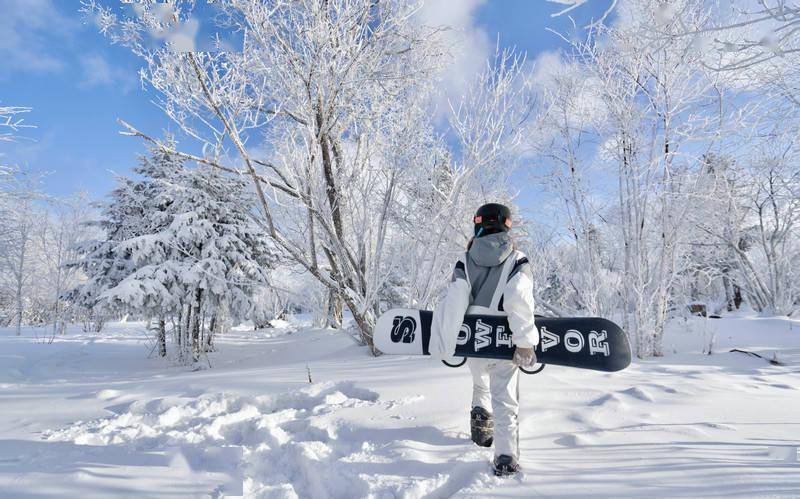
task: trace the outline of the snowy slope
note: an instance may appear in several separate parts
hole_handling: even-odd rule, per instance
[[[625,372],[610,374],[551,367],[539,375],[522,377],[521,447],[524,475],[502,480],[489,474],[490,451],[472,446],[467,431],[470,379],[466,368],[450,369],[423,358],[391,357],[371,358],[343,333],[290,328],[253,333],[239,330],[219,340],[220,352],[210,355],[213,368],[192,372],[149,358],[140,324],[115,324],[102,337],[73,332],[51,345],[36,344],[30,330],[20,339],[4,329],[0,334],[0,497],[211,496],[242,493],[249,497],[653,497],[800,497],[800,466],[796,454],[800,435],[800,322],[781,319],[730,318],[704,323],[717,329],[716,355],[702,356],[702,319],[673,323],[667,335],[668,357],[636,362]],[[784,368],[728,350],[735,346],[786,362]]]

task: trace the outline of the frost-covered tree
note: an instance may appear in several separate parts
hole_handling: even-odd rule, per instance
[[[69,264],[78,258],[78,245],[91,236],[92,229],[85,223],[90,219],[91,206],[85,193],[80,193],[70,198],[52,200],[47,207],[47,214],[37,235],[37,244],[39,248],[41,271],[39,278],[45,285],[43,300],[47,309],[47,320],[52,323],[52,338],[57,334],[63,334],[68,321],[73,320],[77,317],[75,311],[69,308],[62,295],[67,291],[78,284],[80,276],[76,267]]]
[[[660,20],[659,24],[647,27],[650,34],[645,40],[667,37],[689,37],[700,35],[708,42],[695,48],[722,54],[714,68],[724,71],[739,71],[773,63],[781,64],[780,60],[792,57],[800,51],[800,35],[795,28],[800,22],[800,3],[795,0],[755,0],[750,2],[723,0],[678,0],[674,1],[648,0]],[[561,3],[564,7],[552,16],[561,16],[587,4],[593,0],[547,0],[552,3]],[[629,0],[611,0],[603,14],[593,22],[597,24],[607,21],[612,13],[618,6],[622,9],[629,4]],[[707,19],[700,26],[683,22],[686,15],[699,14]],[[679,29],[660,29],[660,25],[670,24]],[[618,13],[623,16],[628,13]]]
[[[217,2],[223,14],[218,19],[244,34],[241,51],[206,53],[180,53],[171,45],[155,48],[142,37],[165,26],[164,16],[156,12],[156,2],[143,2],[138,19],[122,21],[113,10],[92,1],[83,3],[101,22],[101,28],[145,58],[145,78],[163,95],[166,112],[189,134],[205,142],[207,151],[221,151],[230,145],[238,156],[242,168],[218,159],[194,158],[227,170],[241,170],[254,184],[264,228],[281,249],[347,305],[366,343],[370,345],[376,292],[385,276],[385,242],[390,208],[396,201],[403,170],[381,160],[404,141],[390,134],[419,127],[414,120],[423,114],[418,103],[426,94],[434,52],[424,29],[412,20],[415,5],[404,0],[377,3],[370,0],[275,2],[229,1]],[[169,23],[182,22],[190,17],[193,2],[175,2]],[[266,138],[273,154],[257,155],[245,144]]]
[[[800,299],[800,288],[797,284],[797,264],[800,259],[800,234],[796,227],[800,221],[800,173],[796,167],[797,153],[792,144],[770,145],[752,157],[751,164],[739,166],[729,172],[727,180],[715,193],[722,208],[715,217],[698,221],[698,226],[712,242],[721,246],[733,271],[736,287],[740,288],[753,308],[763,313],[788,315],[797,310]]]
[[[414,151],[399,147],[405,157],[394,159],[398,163],[408,165],[407,181],[399,186],[402,193],[392,215],[391,245],[393,269],[384,285],[382,299],[389,305],[409,304],[423,308],[434,306],[444,283],[448,282],[454,259],[465,250],[472,233],[471,219],[477,207],[484,203],[504,201],[512,205],[508,178],[520,165],[521,142],[526,130],[525,126],[533,105],[529,84],[524,69],[524,56],[513,51],[497,49],[493,60],[487,62],[484,69],[464,83],[464,92],[461,98],[450,103],[450,113],[447,117],[450,147],[429,141]]]
[[[87,305],[134,312],[159,321],[159,353],[165,354],[166,321],[171,321],[180,359],[186,362],[197,361],[201,354],[211,348],[215,331],[224,311],[229,310],[238,317],[243,317],[251,310],[253,289],[266,282],[266,274],[276,255],[263,231],[253,223],[249,208],[252,204],[251,193],[243,180],[205,165],[193,169],[184,167],[179,159],[162,151],[153,151],[152,156],[143,160],[136,173],[142,176],[141,180],[124,179],[103,208],[101,225],[106,229],[106,239],[86,245],[85,255],[79,264],[89,280],[71,293],[76,299]]]
[[[329,312],[337,323],[340,299],[351,313],[363,343],[371,345],[371,331],[388,283],[398,276],[398,262],[409,256],[403,249],[409,242],[396,228],[412,227],[414,202],[407,195],[431,173],[454,189],[437,194],[437,210],[425,219],[424,225],[459,230],[452,210],[462,210],[469,191],[464,185],[480,168],[485,176],[497,162],[502,141],[516,125],[512,115],[525,109],[512,104],[518,69],[494,71],[484,81],[486,88],[465,96],[464,105],[454,103],[453,132],[464,148],[455,155],[464,160],[457,166],[434,130],[431,109],[443,52],[436,30],[423,25],[414,17],[418,6],[411,0],[255,1],[218,1],[220,27],[243,33],[241,50],[215,53],[186,53],[174,44],[155,46],[146,37],[191,18],[194,1],[173,2],[168,17],[155,2],[143,2],[136,19],[123,19],[115,9],[87,0],[84,9],[98,20],[102,31],[143,57],[145,79],[161,94],[166,113],[188,134],[204,143],[205,156],[173,151],[183,157],[227,171],[238,171],[250,178],[256,193],[263,227],[292,262],[316,278],[328,291]],[[437,287],[424,283],[413,293],[426,303]],[[165,149],[165,145],[128,125],[128,131]],[[442,263],[434,262],[432,271],[423,276],[436,283]],[[517,67],[519,63],[506,59],[502,62]],[[230,151],[238,158],[227,160]]]
[[[741,290],[734,253],[724,239],[713,235],[739,233],[739,222],[733,214],[737,212],[737,200],[731,194],[736,185],[739,167],[730,157],[710,153],[704,156],[694,178],[695,188],[687,200],[690,205],[685,226],[686,244],[677,300],[678,305],[699,302],[711,307],[710,313],[718,313],[724,310],[732,311],[740,307],[742,299]]]
[[[0,150],[0,220],[4,220],[0,227],[0,313],[8,320],[12,315],[15,319],[17,334],[20,334],[23,314],[23,296],[25,283],[28,279],[26,270],[29,265],[29,245],[32,238],[32,225],[31,214],[24,207],[32,197],[32,182],[27,182],[19,169],[4,163],[4,151]],[[17,140],[20,129],[32,127],[25,124],[20,115],[30,112],[30,108],[0,105],[0,144]]]
[[[34,207],[32,200],[28,197],[16,198],[12,207],[6,214],[4,231],[6,236],[0,256],[2,260],[0,264],[7,278],[7,289],[11,290],[10,296],[13,297],[13,322],[17,335],[20,335],[25,313],[25,303],[34,274],[34,264],[32,256],[36,225],[41,215]]]
[[[551,249],[559,255],[555,259],[564,270],[559,277],[551,273],[546,280],[551,283],[546,301],[553,303],[560,303],[584,314],[607,316],[620,305],[613,298],[617,291],[614,280],[608,273],[609,266],[605,239],[612,236],[603,231],[600,213],[607,208],[608,202],[601,203],[596,200],[594,183],[600,183],[592,175],[598,171],[593,154],[594,144],[601,140],[605,110],[599,91],[601,84],[574,55],[566,55],[562,61],[538,78],[536,84],[541,96],[541,114],[535,122],[535,131],[529,137],[537,161],[546,165],[545,184],[560,200],[553,224],[565,229],[566,235]],[[581,272],[570,272],[568,268],[578,268]],[[566,287],[555,286],[562,280]],[[552,294],[558,288],[560,295]]]
[[[662,2],[661,16],[665,23],[677,25],[678,30],[657,30],[655,35],[692,37],[700,34],[707,42],[702,47],[709,51],[718,53],[717,63],[709,63],[716,70],[730,72],[771,71],[778,69],[782,66],[791,71],[791,62],[800,52],[800,35],[795,28],[800,22],[800,3],[795,0],[756,0],[752,2],[732,2],[725,0],[683,0],[679,2]],[[699,25],[685,25],[679,20],[689,12],[705,14],[706,21]]]
[[[678,36],[643,45],[641,34],[646,29],[667,29],[660,3],[643,0],[628,0],[617,4],[618,19],[608,25],[597,25],[591,32],[587,43],[576,43],[573,60],[553,77],[544,93],[547,104],[541,132],[553,138],[538,143],[548,161],[558,166],[554,180],[566,208],[566,225],[575,244],[574,259],[579,272],[569,272],[558,280],[575,285],[571,292],[581,308],[601,308],[603,313],[621,310],[623,324],[640,356],[661,355],[661,338],[670,308],[675,306],[676,285],[685,263],[686,237],[685,225],[694,188],[693,173],[702,160],[702,153],[717,140],[727,112],[718,74],[707,69],[691,38]],[[592,184],[586,180],[593,172],[611,174],[613,182],[597,179],[603,190],[591,192]],[[681,18],[685,25],[701,25],[703,20],[694,14]]]
[[[27,312],[32,311],[31,303],[36,294],[32,289],[34,285],[42,283],[35,278],[40,270],[36,242],[36,234],[43,226],[48,213],[39,205],[43,197],[40,191],[40,176],[28,174],[15,169],[9,176],[0,200],[4,224],[0,228],[0,297],[4,303],[5,315],[14,325],[17,335],[21,334],[21,328],[27,316]]]

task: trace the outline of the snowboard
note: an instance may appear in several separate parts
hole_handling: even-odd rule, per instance
[[[631,363],[631,351],[629,342],[623,330],[610,320],[590,317],[566,318],[536,317],[535,322],[540,334],[540,343],[535,349],[539,363],[609,372],[620,371]],[[429,355],[433,311],[412,309],[392,309],[381,315],[374,329],[374,344],[382,353],[397,355]],[[468,357],[502,359],[510,360],[513,356],[515,348],[512,342],[512,334],[506,317],[498,315],[465,315],[457,338],[456,357]]]

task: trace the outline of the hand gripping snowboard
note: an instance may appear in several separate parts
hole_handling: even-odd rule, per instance
[[[551,318],[537,317],[535,321],[540,333],[540,342],[536,349],[538,363],[610,372],[618,371],[627,367],[631,361],[631,351],[629,342],[623,330],[613,322],[602,318]],[[374,341],[377,348],[386,354],[409,355],[428,355],[431,331],[432,312],[414,309],[393,309],[384,313],[379,319],[374,330]],[[457,337],[456,357],[470,357],[504,359],[512,359],[515,347],[511,340],[512,334],[505,316],[479,315],[466,315]]]

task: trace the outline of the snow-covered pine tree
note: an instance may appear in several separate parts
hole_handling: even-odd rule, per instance
[[[102,305],[100,298],[105,291],[116,286],[127,276],[136,270],[131,257],[117,253],[116,248],[118,244],[128,239],[144,233],[145,212],[146,198],[143,194],[146,181],[137,182],[127,178],[119,178],[117,187],[110,192],[108,202],[99,202],[94,205],[99,211],[99,219],[88,223],[98,229],[102,237],[81,242],[77,247],[79,258],[67,266],[77,267],[85,277],[85,281],[73,288],[65,294],[65,299],[86,310],[88,328],[94,332],[100,332],[103,322],[102,318],[107,311]]]
[[[72,293],[86,304],[112,310],[133,312],[159,320],[159,353],[166,355],[166,323],[171,321],[180,360],[187,363],[197,361],[200,355],[212,346],[213,332],[223,309],[238,317],[246,316],[252,305],[251,297],[254,287],[266,283],[266,273],[276,258],[268,239],[252,220],[246,208],[253,205],[246,183],[238,178],[227,176],[209,167],[187,168],[176,158],[166,153],[153,151],[136,170],[141,180],[124,179],[103,209],[103,219],[99,224],[106,229],[107,239],[87,244],[85,255],[80,264],[89,277],[87,282]]]

